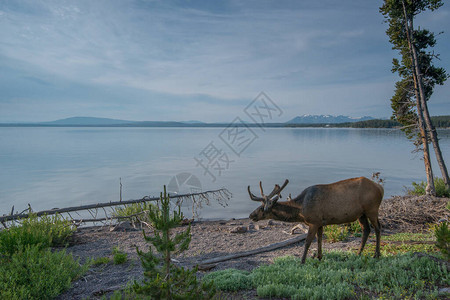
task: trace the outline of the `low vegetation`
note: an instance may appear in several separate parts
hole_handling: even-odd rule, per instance
[[[139,225],[144,222],[149,223],[152,221],[148,217],[148,213],[152,208],[153,210],[157,207],[155,205],[147,202],[143,202],[141,203],[135,203],[116,208],[115,208],[113,212],[113,216],[118,217],[122,217],[130,222],[135,225]]]
[[[126,262],[128,258],[128,254],[119,249],[119,247],[114,247],[112,251],[113,256],[113,260],[114,264],[122,264]]]
[[[19,220],[19,225],[12,224],[12,226],[8,229],[0,232],[0,253],[10,256],[24,249],[25,246],[34,245],[42,249],[57,246],[63,246],[76,229],[69,221],[64,219],[59,215],[38,217],[34,214],[30,214],[30,217]]]
[[[445,185],[444,180],[441,178],[436,177],[434,180],[435,188],[437,197],[450,197],[450,189],[447,189]],[[412,188],[407,188],[407,193],[410,195],[424,195],[426,194],[425,190],[427,185],[427,183],[423,181],[419,182],[421,183],[412,182]]]
[[[58,215],[38,217],[32,214],[27,218],[20,220],[19,225],[15,225],[10,228],[0,231],[0,299],[47,299],[54,298],[70,286],[72,281],[82,275],[89,268],[89,264],[82,265],[64,250],[60,251],[52,251],[50,247],[64,245],[75,229],[70,223]]]
[[[94,259],[93,259],[91,263],[92,265],[97,266],[107,264],[111,262],[111,259],[108,257],[99,257]]]
[[[439,248],[442,254],[447,260],[448,261],[450,261],[450,231],[448,227],[448,222],[441,222],[440,224],[435,227],[434,231],[436,239],[436,247]]]
[[[324,227],[324,233],[327,241],[332,243],[334,242],[343,241],[347,239],[348,237],[352,235],[357,236],[361,236],[361,228],[358,222],[356,221],[351,223],[340,225],[329,225]]]
[[[292,257],[285,257],[277,258],[273,264],[261,266],[249,273],[237,270],[227,270],[215,272],[205,275],[204,281],[214,282],[217,288],[226,291],[235,290],[234,286],[244,289],[256,289],[259,297],[269,298],[274,297],[297,299],[335,299],[360,298],[370,298],[377,297],[391,299],[420,298],[426,297],[435,298],[438,293],[437,286],[449,286],[450,279],[447,269],[426,257],[418,258],[409,253],[375,259],[346,252],[327,252],[321,261],[310,259],[302,266],[300,259]]]

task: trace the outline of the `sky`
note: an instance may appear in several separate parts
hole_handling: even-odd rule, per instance
[[[309,114],[347,115],[352,117],[369,116],[387,118],[391,116],[390,101],[398,76],[391,73],[392,58],[397,56],[385,33],[387,25],[379,11],[382,1],[262,1],[207,1],[93,0],[0,0],[0,122],[31,122],[48,121],[77,116],[90,116],[131,120],[228,122],[239,116],[245,116],[244,109],[263,91],[283,112],[276,121],[287,121],[298,115]],[[437,11],[420,16],[415,23],[436,32],[445,31],[438,38],[435,52],[441,55],[437,64],[450,72],[450,6],[446,4]],[[429,102],[431,115],[450,115],[450,80],[446,85],[437,87]]]

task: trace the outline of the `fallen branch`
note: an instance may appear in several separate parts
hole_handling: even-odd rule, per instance
[[[236,253],[223,256],[209,259],[202,261],[198,264],[200,269],[204,268],[204,269],[208,268],[208,265],[216,263],[234,259],[253,255],[274,250],[280,248],[302,241],[306,239],[307,234],[303,234],[294,238],[259,248],[252,250],[241,252]]]
[[[142,198],[135,200],[117,201],[102,203],[78,206],[63,208],[58,208],[36,212],[32,213],[37,216],[50,215],[60,213],[66,213],[83,210],[97,209],[107,207],[117,206],[152,201],[156,201],[160,199],[159,197],[152,197],[146,196]],[[207,198],[206,194],[212,194],[217,198],[230,198],[231,193],[223,188],[221,189],[208,191],[195,193],[176,195],[170,195],[170,199],[177,199],[192,198],[196,196],[203,198]],[[4,216],[0,216],[0,223],[7,221],[15,220],[28,217],[30,213],[23,213],[12,214]]]

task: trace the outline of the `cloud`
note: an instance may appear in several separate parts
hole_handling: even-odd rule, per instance
[[[9,110],[15,111],[10,99],[20,98],[30,102],[43,101],[57,106],[49,117],[58,118],[57,112],[83,102],[92,103],[92,114],[113,113],[110,107],[114,106],[125,114],[143,119],[155,119],[164,115],[178,119],[193,119],[195,110],[189,107],[201,106],[212,113],[216,110],[229,112],[226,118],[232,118],[240,111],[235,102],[250,101],[262,90],[277,96],[282,103],[294,108],[298,103],[298,94],[309,94],[308,103],[319,103],[325,91],[333,91],[341,94],[328,94],[329,98],[343,99],[358,92],[349,93],[345,91],[355,86],[373,86],[390,76],[390,62],[395,53],[390,48],[377,3],[356,4],[348,1],[337,3],[331,1],[309,4],[288,1],[283,3],[226,1],[218,3],[207,1],[190,3],[167,1],[28,1],[4,2],[0,4],[0,65],[10,68],[8,74],[0,77],[0,87],[4,93],[0,101],[9,102]],[[340,105],[351,113],[370,103],[365,99],[351,106]],[[372,100],[380,104],[385,102],[386,92],[375,92]],[[333,113],[317,105],[311,110]],[[4,112],[0,112],[0,121],[10,118]],[[179,109],[193,116],[176,115]],[[344,87],[338,91],[333,89],[337,85]],[[15,115],[20,119],[20,111],[16,110]],[[304,106],[302,101],[296,110]],[[77,113],[82,113],[81,106]]]

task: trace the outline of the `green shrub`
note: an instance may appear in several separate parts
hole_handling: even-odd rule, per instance
[[[19,220],[20,225],[14,225],[8,229],[0,231],[0,254],[11,256],[14,253],[24,249],[28,245],[39,245],[40,249],[42,249],[53,246],[62,246],[73,233],[76,229],[69,221],[64,219],[58,214],[51,216],[44,216],[38,217],[34,214],[30,214],[29,217]]]
[[[104,264],[107,264],[112,260],[108,257],[99,257],[97,258],[92,260],[92,265],[96,265],[96,266]]]
[[[447,260],[450,260],[450,231],[448,227],[448,223],[446,222],[441,222],[440,224],[435,227],[436,246],[440,249],[441,252]]]
[[[434,182],[436,192],[436,196],[441,197],[450,197],[450,189],[446,189],[444,181],[442,178],[435,177]],[[427,183],[423,181],[419,182],[421,183],[412,182],[412,188],[407,188],[407,193],[410,195],[425,195],[426,193],[426,189]]]
[[[113,260],[114,264],[122,264],[126,262],[128,257],[128,254],[122,251],[117,247],[114,247],[112,251],[113,256]]]
[[[245,271],[234,269],[228,269],[206,274],[202,279],[204,283],[214,282],[214,285],[219,289],[225,291],[235,291],[240,290],[251,289],[253,286],[251,278],[249,275],[250,273]]]
[[[150,224],[151,221],[148,216],[148,212],[152,209],[155,209],[156,206],[147,202],[143,202],[141,203],[136,203],[125,205],[122,207],[118,207],[113,210],[113,216],[120,217],[126,217],[131,223],[135,224],[139,224],[143,221]],[[127,217],[131,215],[133,217]]]
[[[87,271],[89,265],[80,266],[78,262],[73,259],[72,255],[68,254],[64,251],[53,252],[49,249],[42,250],[39,245],[26,245],[17,252],[13,253],[10,257],[4,257],[0,259],[0,299],[50,299],[56,297],[64,290],[70,287],[71,281],[77,278]]]
[[[349,233],[353,234],[357,233],[361,233],[362,231],[362,229],[358,221],[357,221],[350,223],[344,225],[348,228]]]
[[[348,238],[350,234],[349,233],[348,227],[344,225],[337,225],[333,224],[335,225],[328,225],[324,227],[324,233],[328,241],[333,243],[334,242],[342,241]]]

